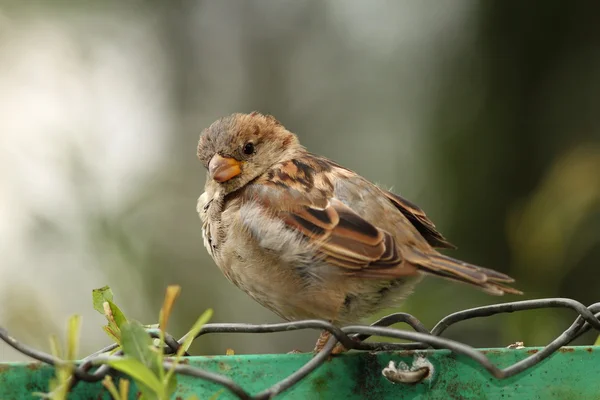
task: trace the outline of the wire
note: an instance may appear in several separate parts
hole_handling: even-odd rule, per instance
[[[207,323],[198,334],[196,339],[204,335],[224,333],[259,334],[300,330],[326,330],[332,334],[324,348],[298,370],[262,392],[252,395],[228,377],[184,364],[175,365],[176,373],[192,376],[221,385],[240,399],[246,400],[253,399],[259,400],[268,399],[292,387],[328,360],[334,347],[340,342],[348,350],[379,351],[422,349],[446,349],[472,359],[497,379],[504,379],[520,373],[536,365],[592,328],[600,332],[600,302],[587,307],[575,300],[563,298],[550,298],[498,304],[470,309],[450,314],[439,321],[430,332],[416,317],[406,313],[395,313],[382,318],[371,325],[355,325],[339,328],[328,322],[319,320],[308,320],[271,324]],[[503,369],[498,368],[481,352],[471,346],[439,336],[450,327],[467,320],[492,316],[498,314],[534,310],[543,308],[564,308],[573,310],[578,315],[571,326],[538,352]],[[116,349],[118,345],[111,345],[93,353],[77,363],[71,383],[71,388],[80,382],[96,382],[115,372],[107,365],[108,361],[122,357],[122,351],[109,356],[107,353]],[[53,366],[61,365],[63,361],[19,342],[8,334],[7,330],[0,326],[0,338],[10,346],[25,355]],[[412,371],[395,370],[395,366],[381,372],[399,382],[414,383],[428,377],[427,368],[421,367]],[[178,340],[167,334],[165,338],[165,354],[174,354],[183,342],[184,337]],[[409,340],[411,343],[364,342],[372,336]],[[415,331],[402,330],[391,326],[400,323],[408,325]],[[153,337],[157,336],[156,330],[149,329],[149,334]],[[165,361],[164,368],[173,368],[171,362]]]

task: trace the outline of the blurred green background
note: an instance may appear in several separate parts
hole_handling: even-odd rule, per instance
[[[402,308],[430,326],[450,312],[496,302],[545,297],[570,297],[589,304],[600,300],[597,260],[600,256],[600,49],[599,1],[361,1],[355,0],[142,2],[0,1],[0,304],[0,324],[24,342],[47,350],[50,333],[62,334],[68,316],[76,312],[84,317],[81,355],[110,343],[100,327],[104,320],[91,309],[91,289],[109,284],[127,315],[146,323],[155,323],[166,285],[179,284],[184,288],[169,330],[178,337],[206,307],[215,309],[214,322],[274,322],[279,320],[226,281],[203,248],[200,223],[194,207],[204,185],[205,172],[195,156],[199,132],[222,115],[257,110],[277,116],[313,152],[325,155],[419,204],[458,248],[452,255],[511,274],[527,295],[494,298],[464,286],[428,278]],[[539,310],[469,322],[448,331],[448,336],[476,346],[504,346],[517,341],[542,346],[566,328],[575,316],[567,310]],[[223,354],[228,347],[241,354],[311,349],[318,331],[267,335],[227,335],[204,337],[193,347],[195,354]],[[0,342],[0,360],[21,360],[21,356]],[[595,337],[591,333],[579,341],[590,343]]]

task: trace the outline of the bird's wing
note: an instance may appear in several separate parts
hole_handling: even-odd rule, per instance
[[[382,192],[392,203],[413,225],[432,247],[453,249],[457,248],[444,237],[436,228],[432,221],[427,216],[424,211],[412,203],[398,195],[395,194],[388,191],[382,190]]]
[[[355,273],[368,269],[383,269],[397,266],[403,262],[392,236],[361,217],[352,209],[333,196],[314,196],[310,193],[274,183],[264,182],[248,186],[245,192],[246,198],[263,206],[265,216],[278,219],[284,223],[285,227],[301,234],[325,261],[340,268],[344,271]],[[414,274],[416,270],[408,268],[406,274]]]
[[[335,166],[328,169],[311,159],[290,161],[277,166],[255,182],[247,186],[244,193],[245,200],[255,202],[262,206],[266,217],[279,219],[286,228],[301,234],[327,263],[339,267],[341,272],[368,279],[395,279],[404,276],[412,276],[424,272],[457,281],[473,284],[493,294],[514,293],[519,292],[502,284],[513,282],[512,278],[498,272],[462,262],[439,254],[428,246],[399,245],[391,234],[362,217],[354,210],[335,196],[332,181],[344,178],[336,175],[348,172],[336,171]],[[395,201],[403,215],[419,229],[427,230],[431,238],[443,239],[422,211],[415,207],[409,206],[395,197]]]

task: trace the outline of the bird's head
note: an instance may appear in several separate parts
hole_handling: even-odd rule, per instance
[[[241,188],[267,171],[271,166],[290,159],[303,150],[296,136],[288,130],[272,116],[264,115],[257,112],[247,114],[233,114],[215,121],[212,125],[203,131],[200,137],[197,152],[198,157],[208,171],[207,185],[218,184],[224,194],[229,194]]]

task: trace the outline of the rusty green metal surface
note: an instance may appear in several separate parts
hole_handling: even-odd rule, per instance
[[[548,359],[521,374],[505,380],[496,380],[475,362],[465,357],[452,354],[447,350],[422,351],[435,370],[431,381],[413,385],[393,384],[384,378],[381,371],[390,361],[412,363],[414,352],[354,353],[337,356],[328,361],[291,389],[277,397],[284,399],[425,399],[430,400],[445,399],[467,399],[572,400],[600,399],[600,347],[565,347]],[[188,358],[188,364],[228,376],[254,395],[291,374],[308,361],[311,354],[287,354],[283,355],[256,355],[197,357]],[[46,391],[48,381],[54,369],[37,363],[0,364],[0,399],[33,399],[32,392]],[[181,376],[178,383],[178,391],[173,398],[184,399],[194,393],[201,399],[208,399],[218,392],[218,399],[236,399],[233,395],[221,387],[196,378]],[[508,366],[539,350],[539,348],[495,349],[482,350],[493,363],[500,367]],[[100,384],[79,383],[70,397],[74,399],[110,399]],[[133,390],[130,398],[135,399],[137,394]]]

